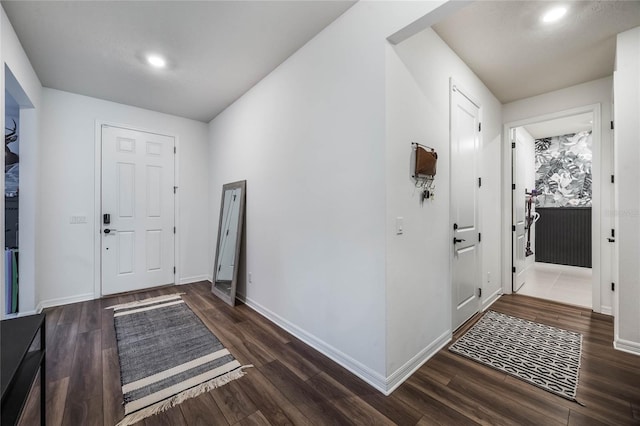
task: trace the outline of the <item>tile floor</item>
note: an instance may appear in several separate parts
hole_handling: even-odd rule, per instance
[[[518,294],[531,296],[589,308],[592,308],[592,270],[588,268],[542,263],[535,262],[526,272],[524,284],[518,292]]]

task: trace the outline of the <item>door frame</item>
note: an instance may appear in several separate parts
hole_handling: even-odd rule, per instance
[[[480,124],[483,118],[482,114],[483,110],[481,102],[474,95],[470,95],[464,86],[460,85],[459,81],[450,76],[449,83],[449,135],[448,164],[450,174],[452,169],[452,157],[451,153],[452,145],[452,127],[453,93],[454,89],[467,99],[478,108],[478,120]],[[449,306],[451,310],[450,317],[450,329],[454,332],[457,328],[454,330],[454,297],[453,293],[454,289],[453,269],[454,255],[454,247],[450,244],[449,266],[449,275],[450,279],[449,284]],[[478,267],[479,287],[483,287],[482,275],[483,247],[480,241],[477,245]],[[452,203],[453,197],[450,196],[449,205],[449,245],[454,237],[453,225],[454,221],[452,216],[453,207]],[[477,220],[479,232],[481,232],[482,222],[482,213],[480,188],[475,187],[478,194],[477,215]],[[481,130],[478,134],[478,156],[482,156],[483,144],[483,133]],[[482,297],[477,296],[477,309],[476,313],[483,310]],[[477,178],[480,174],[481,160],[476,159]],[[449,182],[449,193],[452,194],[452,180],[450,175]],[[458,328],[466,323],[471,317],[458,326]]]
[[[601,113],[601,103],[596,103],[510,122],[503,125],[503,139],[502,143],[503,157],[503,176],[502,201],[503,205],[502,218],[503,249],[502,258],[502,289],[504,294],[511,294],[513,285],[512,262],[512,218],[513,192],[511,188],[512,184],[512,158],[510,137],[511,129],[527,125],[585,113],[592,113],[593,117],[592,133],[593,137],[592,153],[594,153],[592,161],[592,175],[595,177],[592,182],[592,311],[601,313],[601,230],[602,194],[601,187],[602,167],[601,136],[602,132]]]
[[[101,249],[102,224],[102,127],[107,126],[171,137],[174,139],[174,145],[176,149],[174,156],[174,168],[173,185],[179,190],[179,157],[180,153],[179,144],[179,136],[170,132],[166,132],[159,130],[152,130],[138,126],[120,123],[104,120],[95,120],[94,152],[95,169],[94,178],[94,255],[94,299],[102,298],[102,281],[101,274],[102,264]],[[179,243],[180,239],[179,212],[179,199],[180,191],[176,189],[174,197],[174,225],[176,229],[174,236],[174,262],[176,270],[173,285],[179,285],[180,268]]]

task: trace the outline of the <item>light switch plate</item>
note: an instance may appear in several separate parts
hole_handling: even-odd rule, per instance
[[[70,221],[71,224],[86,224],[87,222],[87,217],[85,216],[71,216]]]

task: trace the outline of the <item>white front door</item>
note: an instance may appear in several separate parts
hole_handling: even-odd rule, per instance
[[[102,130],[102,214],[101,275],[103,295],[135,290],[174,283],[174,137],[103,125]]]
[[[525,281],[526,259],[525,253],[526,243],[526,234],[525,211],[526,206],[525,169],[525,157],[523,148],[519,142],[517,136],[517,129],[511,129],[512,159],[512,233],[513,237],[512,246],[512,291],[516,292],[521,288]]]
[[[477,168],[480,143],[479,107],[471,101],[454,85],[451,92],[451,205],[453,229],[452,240],[453,253],[452,270],[452,298],[453,330],[457,328],[477,312],[480,305],[480,265],[479,244],[480,240],[479,229],[479,203],[478,190],[479,184]]]

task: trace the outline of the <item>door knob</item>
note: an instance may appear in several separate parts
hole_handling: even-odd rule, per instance
[[[453,240],[453,244],[459,243],[467,240],[464,239],[459,239],[454,237]]]
[[[113,231],[117,231],[114,229],[105,228],[103,232],[106,234],[110,234]]]

